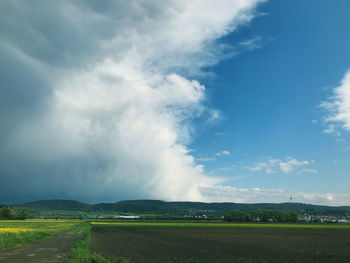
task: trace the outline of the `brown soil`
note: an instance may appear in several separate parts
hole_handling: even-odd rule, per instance
[[[48,263],[46,262],[55,263],[63,263],[77,262],[72,260],[67,257],[72,251],[72,246],[81,239],[81,235],[77,234],[69,233],[65,233],[52,238],[41,240],[37,242],[32,243],[23,245],[10,249],[4,251],[0,253],[0,262],[5,263]]]
[[[142,228],[130,227],[124,228],[102,227],[92,227],[91,246],[92,251],[98,253],[107,258],[112,259],[118,256],[123,256],[137,263],[157,263],[176,262],[186,263],[193,259],[201,263],[265,262],[345,262],[350,262],[350,231],[342,230],[309,230],[287,229],[229,229],[207,228]]]

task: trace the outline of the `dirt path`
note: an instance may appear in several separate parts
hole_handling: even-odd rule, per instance
[[[72,233],[65,233],[52,238],[42,240],[33,243],[22,245],[18,247],[12,248],[0,253],[0,263],[44,263],[48,262],[53,263],[70,263],[77,262],[72,260],[67,257],[72,251],[72,246],[81,239],[81,235]]]

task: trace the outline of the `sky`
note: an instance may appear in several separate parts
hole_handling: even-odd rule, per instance
[[[330,205],[350,205],[350,64],[349,1],[224,0],[218,1],[193,0],[161,1],[50,1],[0,1],[0,203],[10,204],[42,199],[74,199],[90,203],[107,202],[130,199],[155,199],[171,201],[234,202],[254,203],[265,202],[289,202],[291,195],[294,202]]]

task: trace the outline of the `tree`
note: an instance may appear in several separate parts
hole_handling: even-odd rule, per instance
[[[262,222],[265,222],[276,221],[275,217],[274,212],[273,210],[264,210],[262,213]]]
[[[4,207],[0,209],[0,219],[6,220],[10,220],[15,218],[16,214],[14,210],[8,207]]]
[[[248,213],[244,211],[237,210],[232,213],[232,221],[237,222],[245,222],[249,221],[249,217]]]
[[[29,213],[28,213],[27,209],[23,208],[25,209],[20,209],[22,210],[18,211],[15,217],[15,219],[22,220],[24,220],[28,218],[29,217]]]
[[[298,214],[295,212],[291,212],[289,213],[290,217],[290,221],[288,222],[297,222],[298,220]]]
[[[261,214],[260,212],[256,210],[253,210],[249,212],[250,217],[250,221],[257,222],[257,221],[261,221]]]
[[[224,215],[224,221],[232,221],[232,213],[228,212],[227,211]]]
[[[243,211],[238,210],[230,212],[226,212],[224,216],[224,221],[243,222],[297,222],[298,218],[298,214],[295,212],[287,212],[275,210],[258,210],[260,211],[253,210],[248,212],[244,211]]]

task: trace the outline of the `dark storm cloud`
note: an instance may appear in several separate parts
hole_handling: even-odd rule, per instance
[[[213,180],[203,175],[202,168],[195,164],[185,145],[190,135],[187,121],[203,110],[204,87],[195,81],[189,80],[175,73],[181,72],[198,72],[201,67],[214,64],[219,59],[213,49],[213,41],[235,29],[238,25],[251,19],[250,11],[258,1],[235,2],[223,1],[218,4],[211,2],[191,1],[0,1],[0,80],[0,202],[11,203],[42,198],[71,198],[89,201],[112,201],[122,198],[153,198],[203,200],[199,187],[212,185]]]

